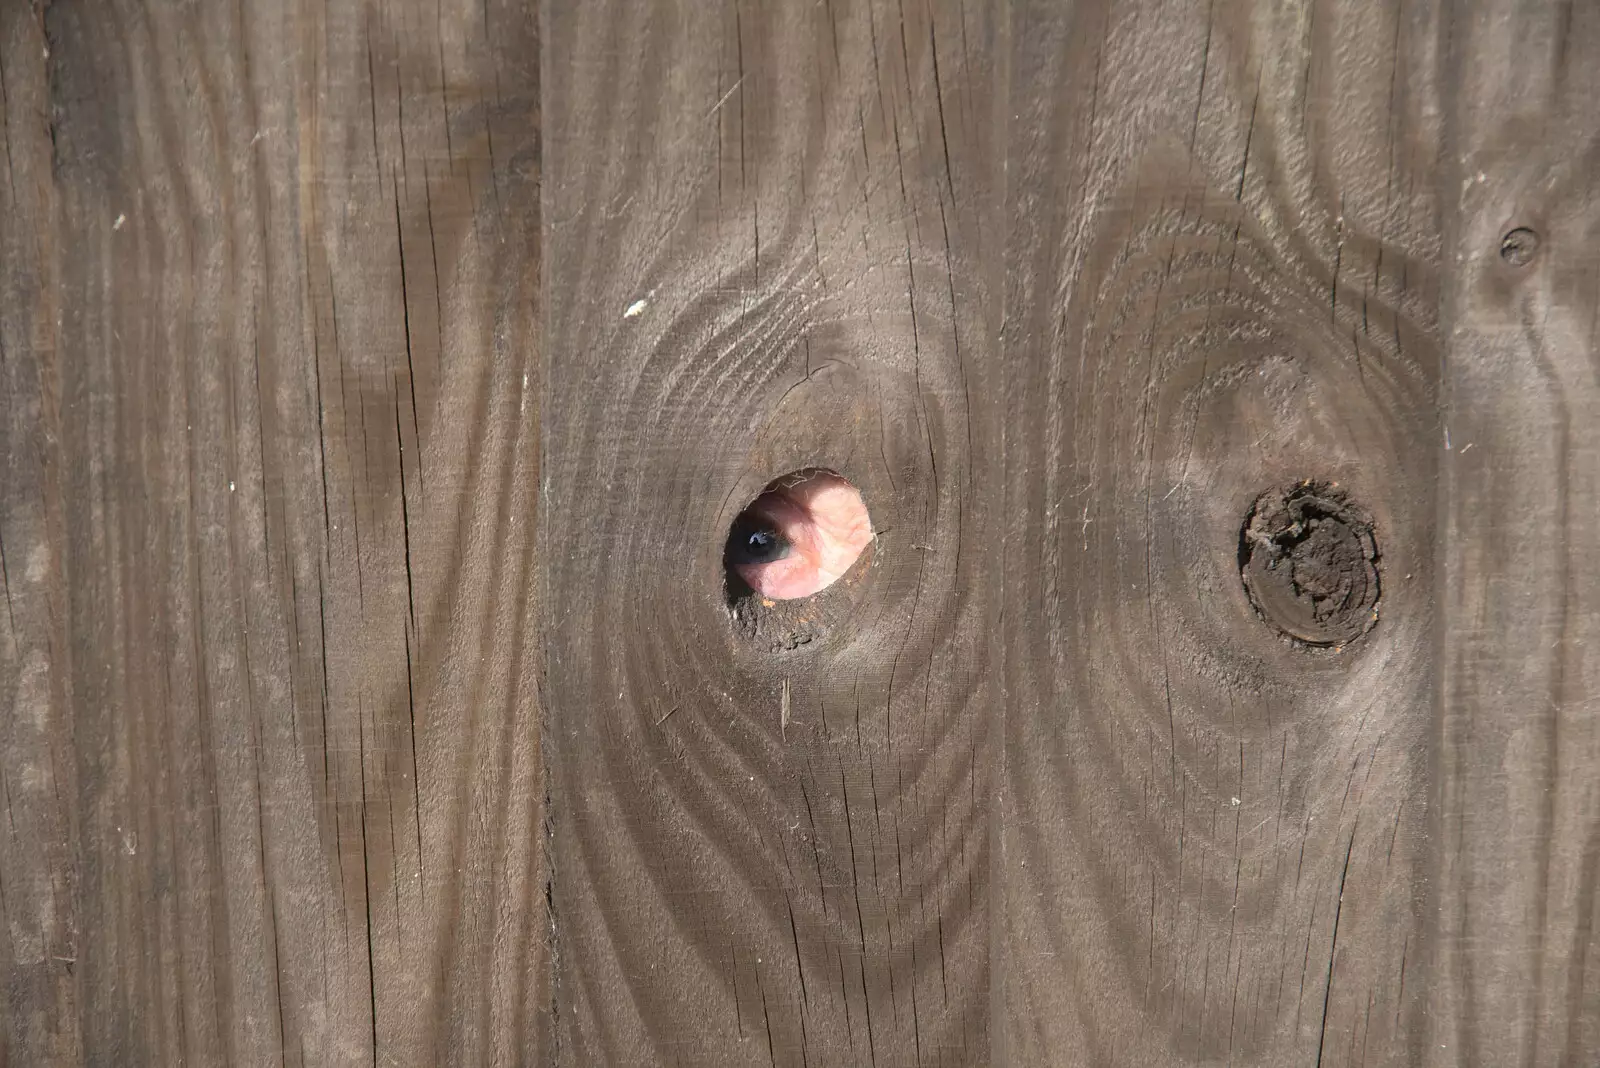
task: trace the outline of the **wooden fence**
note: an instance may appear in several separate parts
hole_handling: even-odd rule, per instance
[[[1375,1065],[1594,1066],[1600,1045],[1600,4],[1571,0],[550,0],[0,0],[0,980],[0,1064],[210,1065]],[[860,487],[879,535],[858,576],[779,619],[729,605],[721,556],[730,521],[770,478],[820,465]]]

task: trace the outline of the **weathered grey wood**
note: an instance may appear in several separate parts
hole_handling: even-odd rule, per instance
[[[991,647],[998,538],[998,362],[1000,103],[994,92],[1004,12],[986,4],[818,3],[553,4],[547,89],[547,392],[543,521],[559,1064],[977,1065],[989,1059],[989,733],[1001,712]],[[860,487],[880,535],[860,582],[841,582],[818,597],[816,639],[788,650],[779,619],[750,634],[729,616],[721,560],[729,524],[770,479],[810,465],[834,468]]]
[[[1449,274],[1445,295],[1447,350],[1442,496],[1441,693],[1434,834],[1437,934],[1426,1064],[1592,1065],[1600,1055],[1600,640],[1600,570],[1593,555],[1600,512],[1600,394],[1596,318],[1600,302],[1600,122],[1600,9],[1583,3],[1533,5],[1489,0],[1464,8],[1449,40]],[[1507,233],[1520,227],[1538,235],[1537,251],[1524,233],[1502,252]]]
[[[1042,1065],[1592,1065],[1600,1054],[1600,721],[1595,716],[1600,415],[1595,352],[1600,8],[1503,0],[700,0],[521,3],[505,0],[0,0],[0,1064]],[[801,606],[728,600],[721,563],[728,524],[771,477],[820,465],[859,486],[880,531],[858,572]],[[1313,648],[1273,628],[1274,610],[1316,629],[1315,575],[1274,602],[1243,583],[1273,581],[1286,542],[1244,525],[1260,494],[1305,482],[1371,528],[1380,601]]]
[[[6,926],[0,957],[7,999],[0,1062],[133,1064],[506,1062],[537,1055],[548,1009],[540,767],[531,587],[538,467],[538,43],[533,9],[471,3],[5,4],[4,486],[0,494],[8,609],[0,642],[7,818],[0,826]]]
[[[1423,953],[1418,939],[1430,726],[1438,291],[1436,11],[1430,3],[1105,2],[1019,4],[1015,12],[1005,359],[1007,370],[1004,744],[997,796],[997,1064],[1406,1064],[1418,1059]],[[1381,559],[1380,617],[1371,631],[1341,649],[1297,647],[1257,617],[1240,581],[1241,528],[1258,493],[1307,479],[1336,483],[1374,518]]]
[[[74,966],[80,940],[74,856],[77,773],[67,676],[70,658],[63,577],[65,484],[58,448],[62,424],[60,353],[56,341],[59,302],[56,286],[56,191],[51,170],[47,49],[42,23],[30,7],[0,4],[0,133],[6,152],[0,190],[0,595],[5,600],[0,629],[0,879],[0,1064],[16,1051],[18,1063],[73,1063],[82,1056],[75,1010]]]

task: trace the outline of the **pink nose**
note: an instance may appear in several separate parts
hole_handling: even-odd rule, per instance
[[[793,599],[809,596],[829,586],[848,571],[873,537],[871,521],[861,495],[848,481],[829,472],[811,470],[781,479],[748,506],[735,523],[727,547],[727,560],[735,572],[756,592],[771,599]]]

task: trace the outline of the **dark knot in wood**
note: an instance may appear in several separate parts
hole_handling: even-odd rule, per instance
[[[1262,494],[1255,502],[1242,528],[1239,548],[1241,579],[1258,616],[1296,643],[1318,647],[1341,646],[1363,635],[1376,622],[1380,588],[1377,564],[1379,557],[1371,519],[1332,484],[1308,481]]]

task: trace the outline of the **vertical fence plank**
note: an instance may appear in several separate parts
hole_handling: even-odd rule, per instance
[[[548,352],[543,533],[560,1064],[976,1064],[988,1059],[988,733],[998,713],[990,653],[998,486],[996,404],[998,109],[991,87],[996,26],[991,4],[554,4],[549,32],[547,236]],[[862,490],[878,533],[868,564],[800,611],[727,600],[721,555],[731,521],[770,479],[814,465],[835,469]]]
[[[1427,1064],[1586,1065],[1600,1052],[1600,583],[1593,554],[1600,511],[1600,393],[1596,309],[1600,302],[1600,128],[1594,105],[1600,86],[1600,10],[1585,4],[1524,5],[1489,0],[1457,7],[1449,60],[1449,264],[1442,526],[1441,685],[1434,841],[1436,941]]]
[[[535,10],[503,3],[146,4],[6,4],[7,268],[6,353],[6,479],[1,516],[10,607],[0,669],[11,700],[4,768],[13,801],[7,856],[35,841],[44,861],[7,865],[8,993],[19,1001],[6,1052],[14,1061],[166,1064],[510,1061],[526,1055],[547,1029],[542,784],[530,591],[538,473],[538,42]]]
[[[75,978],[82,926],[76,900],[77,873],[73,853],[78,812],[64,574],[64,475],[60,463],[62,351],[55,274],[59,240],[53,226],[56,210],[47,38],[39,12],[23,4],[0,5],[0,133],[4,154],[0,186],[0,601],[0,940],[0,1063],[74,1063],[82,1056]]]
[[[1430,725],[1438,290],[1436,13],[1428,3],[1103,2],[1017,5],[1008,197],[1006,360],[1005,730],[998,802],[998,1024],[1009,1065],[1401,1064],[1415,1061],[1422,949],[1417,941]],[[1259,502],[1270,491],[1302,502],[1300,526]]]

